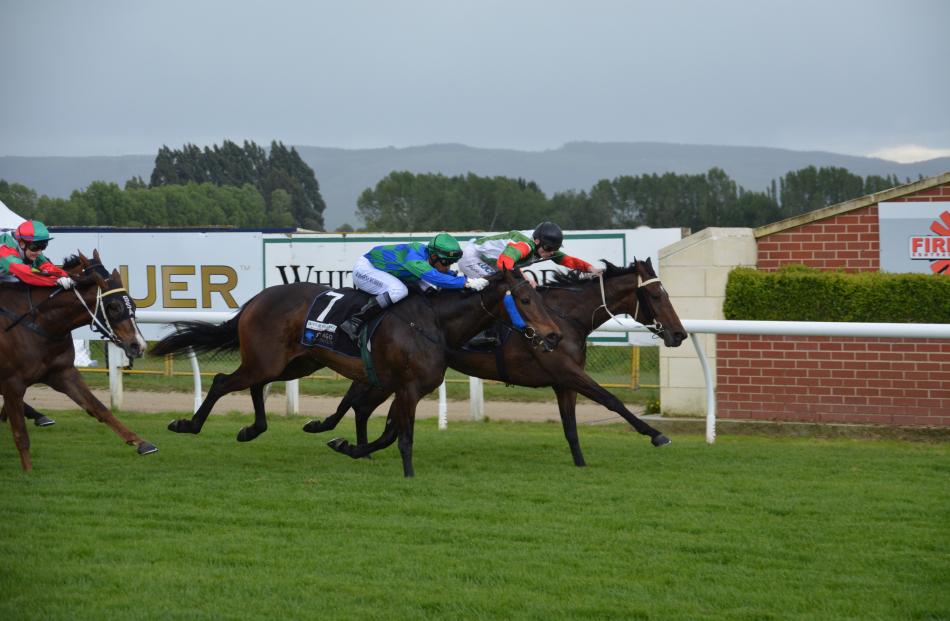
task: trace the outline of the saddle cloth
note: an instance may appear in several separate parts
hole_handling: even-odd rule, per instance
[[[313,301],[304,323],[300,343],[308,347],[320,347],[355,357],[360,357],[359,345],[350,340],[345,333],[337,329],[339,324],[360,310],[371,296],[359,290],[346,288],[329,290],[321,293]]]

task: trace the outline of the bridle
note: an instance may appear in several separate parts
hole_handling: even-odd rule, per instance
[[[135,321],[135,312],[136,306],[125,288],[115,288],[104,291],[97,285],[95,308],[91,309],[77,289],[73,288],[74,293],[90,317],[90,329],[122,348],[123,344],[116,334],[113,325],[105,311],[105,298],[115,295],[121,295],[122,306],[120,311],[114,319],[117,323],[129,319],[136,333],[142,338],[141,332]],[[108,280],[109,275],[106,269],[100,264],[93,264],[83,270],[83,274],[93,271]]]
[[[642,300],[641,295],[645,286],[656,283],[662,284],[660,278],[656,276],[645,280],[642,280],[638,269],[637,274],[637,285],[635,291],[637,301],[634,313],[632,317],[636,321],[640,321],[638,317]],[[591,317],[591,331],[594,331],[597,327],[594,316],[599,309],[603,308],[612,319],[619,321],[614,313],[611,312],[607,305],[605,293],[603,272],[597,275],[601,296],[602,304],[593,310]],[[666,330],[662,323],[658,320],[655,312],[649,303],[644,302],[644,308],[649,309],[649,313],[653,320],[650,324],[642,323],[655,337],[660,337]]]

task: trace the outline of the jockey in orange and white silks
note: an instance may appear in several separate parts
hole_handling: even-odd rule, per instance
[[[51,239],[47,227],[41,222],[34,220],[28,220],[19,225],[16,230],[0,235],[0,282],[12,282],[21,281],[27,284],[38,286],[60,286],[66,289],[72,288],[73,282],[65,271],[53,264],[43,253]]]
[[[563,241],[563,233],[557,224],[550,222],[540,223],[530,236],[518,231],[512,231],[471,240],[466,246],[457,267],[468,277],[486,277],[494,272],[506,269],[520,268],[542,260],[550,260],[569,269],[596,274],[602,272],[602,268],[596,267],[585,261],[560,251]]]

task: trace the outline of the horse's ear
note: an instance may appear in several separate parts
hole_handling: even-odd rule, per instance
[[[94,260],[101,263],[101,261],[100,256],[97,249],[94,249],[93,252],[93,256]]]
[[[78,254],[79,260],[80,262],[83,267],[84,268],[88,267],[89,263],[90,263],[87,257],[86,257],[80,250]]]

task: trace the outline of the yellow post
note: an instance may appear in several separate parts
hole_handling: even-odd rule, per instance
[[[639,374],[640,358],[640,348],[637,346],[631,346],[631,389],[635,390],[639,389]]]

